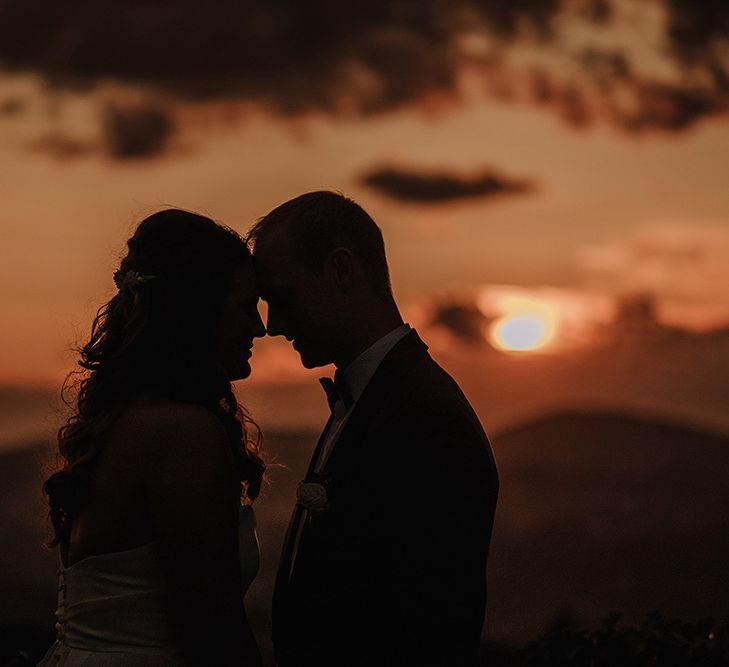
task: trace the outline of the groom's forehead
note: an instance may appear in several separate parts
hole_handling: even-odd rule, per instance
[[[305,269],[301,259],[296,252],[290,239],[277,235],[254,247],[254,264],[259,282],[263,290],[288,286],[298,278]]]

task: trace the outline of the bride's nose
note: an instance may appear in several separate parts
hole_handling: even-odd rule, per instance
[[[257,309],[255,319],[253,325],[253,337],[255,338],[262,337],[266,335],[266,328],[263,323],[260,313]]]

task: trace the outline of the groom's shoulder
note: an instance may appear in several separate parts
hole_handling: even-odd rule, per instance
[[[453,429],[461,428],[469,430],[481,436],[482,428],[480,421],[466,396],[452,376],[427,354],[407,368],[401,369],[389,398],[388,404],[397,421],[431,423],[434,419],[450,424]]]
[[[452,376],[432,358],[425,347],[414,354],[399,361],[394,380],[398,393],[410,403],[423,404],[435,403],[454,407],[468,402],[466,398],[458,384]]]

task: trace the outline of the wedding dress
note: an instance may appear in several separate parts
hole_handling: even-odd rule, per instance
[[[176,646],[165,587],[164,571],[158,545],[151,543],[125,551],[89,556],[67,567],[61,566],[58,573],[57,639],[37,667],[173,667],[184,662]],[[256,533],[255,515],[251,506],[240,508],[238,528],[243,595],[257,575],[259,564],[259,548]]]

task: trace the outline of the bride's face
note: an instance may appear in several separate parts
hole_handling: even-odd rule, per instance
[[[249,361],[252,354],[253,338],[265,336],[265,329],[257,307],[259,296],[255,275],[251,261],[234,272],[228,292],[224,298],[221,316],[218,327],[217,339],[219,358],[228,376],[231,381],[249,377],[251,370]]]

